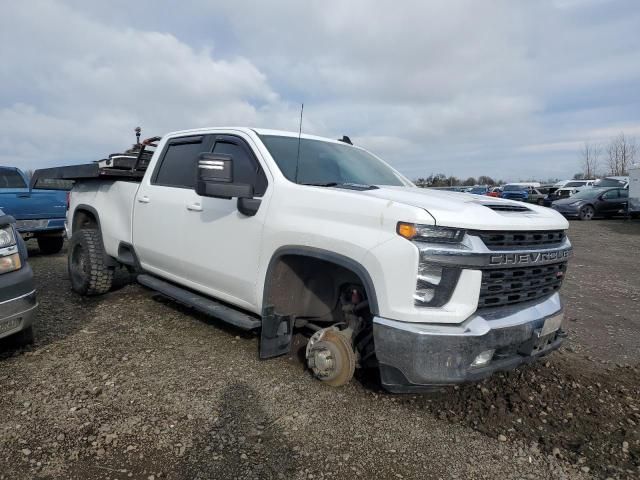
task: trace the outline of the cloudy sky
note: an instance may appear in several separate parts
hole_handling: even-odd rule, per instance
[[[139,124],[147,136],[202,126],[240,125],[297,130],[300,102],[305,103],[304,132],[335,137],[347,134],[358,144],[373,150],[411,178],[440,172],[460,176],[487,174],[506,179],[567,177],[579,170],[579,149],[584,141],[605,142],[620,131],[640,139],[640,5],[636,0],[462,1],[304,0],[163,2],[150,0],[95,2],[83,0],[4,1],[0,21],[0,164],[30,168],[86,162],[122,149],[134,140],[133,128]]]

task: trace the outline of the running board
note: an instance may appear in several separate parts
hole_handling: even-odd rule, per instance
[[[190,291],[150,275],[146,274],[142,274],[137,277],[138,282],[145,286],[154,290],[178,302],[193,308],[199,311],[222,320],[227,323],[244,330],[253,330],[261,327],[261,321],[257,318],[251,316],[203,296]]]

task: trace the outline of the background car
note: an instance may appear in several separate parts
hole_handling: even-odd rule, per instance
[[[27,176],[20,170],[14,167],[0,167],[0,206],[6,214],[13,216],[16,221],[15,227],[24,239],[35,238],[42,254],[57,254],[63,247],[64,239],[64,226],[67,204],[66,191],[54,189],[30,189]]]
[[[552,207],[560,213],[569,218],[578,218],[581,220],[590,220],[597,216],[610,217],[617,215],[626,213],[628,198],[628,190],[623,188],[589,188],[580,191],[569,198],[561,199],[553,202]]]
[[[17,344],[25,344],[33,342],[33,334],[32,323],[34,319],[37,305],[33,273],[27,262],[27,250],[25,244],[16,229],[13,217],[6,215],[0,209],[0,338],[11,337]]]
[[[478,195],[486,195],[488,191],[488,187],[486,186],[475,186],[467,192],[473,194]]]
[[[539,205],[543,205],[544,200],[547,196],[549,192],[549,187],[542,186],[540,187],[531,187],[533,186],[527,188],[528,196],[527,202],[534,203]]]
[[[627,176],[609,176],[595,181],[593,186],[601,188],[608,187],[617,187],[626,188],[629,184],[630,178]]]
[[[563,187],[559,188],[556,192],[556,197],[559,199],[567,198],[570,197],[582,189],[592,187],[596,181],[594,180],[575,180],[566,183]],[[617,185],[610,185],[613,186],[619,186]]]
[[[513,200],[527,201],[529,196],[528,191],[529,186],[518,184],[507,184],[502,188],[501,198]]]
[[[496,197],[501,197],[502,187],[491,187],[486,194],[487,196]]]

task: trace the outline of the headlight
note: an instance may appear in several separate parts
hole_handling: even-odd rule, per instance
[[[19,252],[11,255],[0,257],[0,274],[2,274],[21,269],[21,262]]]
[[[459,243],[464,237],[464,230],[454,228],[417,224],[402,222],[398,222],[397,227],[397,233],[407,239],[414,241],[434,243]]]
[[[464,237],[464,231],[457,228],[439,227],[432,225],[417,225],[413,223],[398,222],[396,230],[400,236],[412,241],[420,253],[420,257],[416,279],[416,289],[413,295],[414,304],[418,307],[440,307],[448,302],[458,282],[460,275],[460,268],[447,267],[429,261],[427,257],[428,247],[427,243],[460,243]]]
[[[12,225],[8,225],[0,228],[0,248],[5,248],[16,244],[16,240],[14,235]]]

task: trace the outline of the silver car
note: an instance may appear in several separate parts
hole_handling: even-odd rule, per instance
[[[6,215],[0,209],[0,339],[11,336],[18,344],[27,344],[33,342],[33,323],[37,306],[36,293],[32,270],[27,262],[27,250],[24,242],[16,231],[13,217]]]

